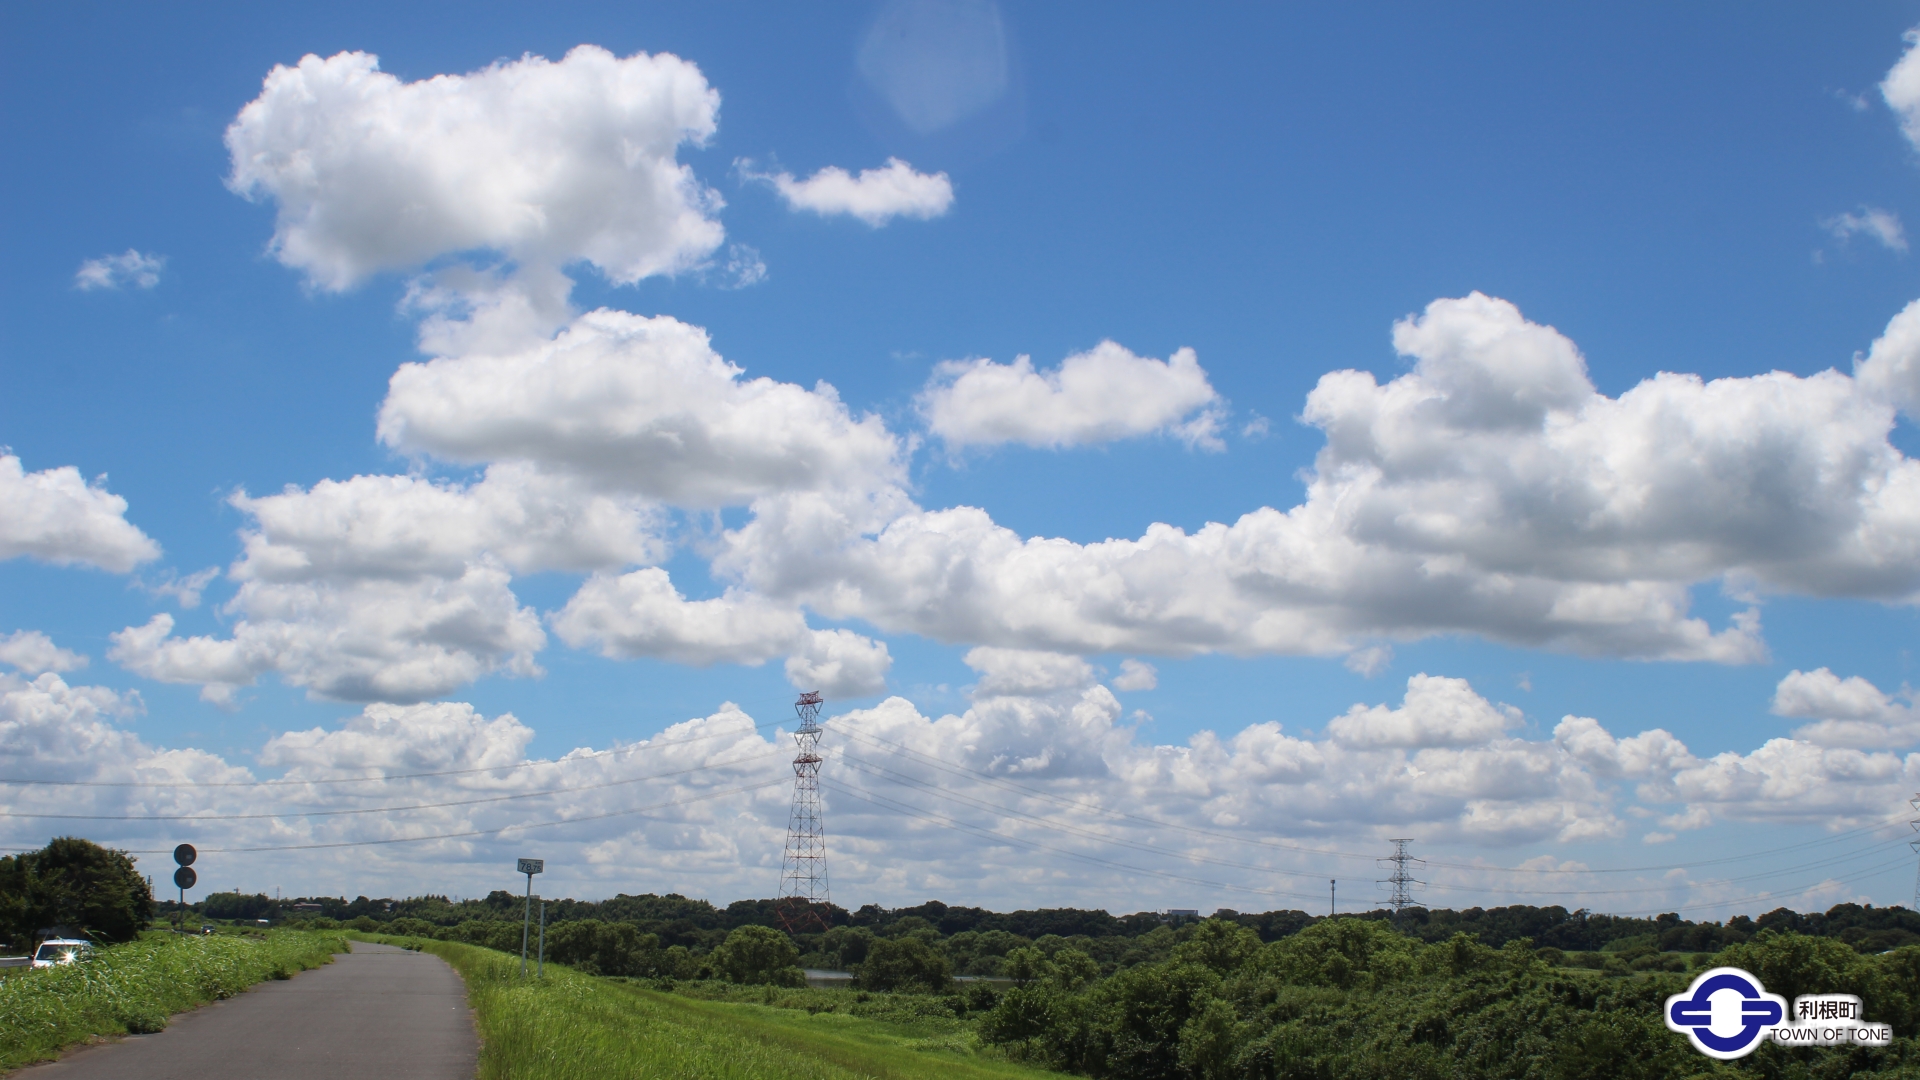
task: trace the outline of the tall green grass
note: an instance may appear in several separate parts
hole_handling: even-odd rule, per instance
[[[549,963],[544,980],[521,979],[519,957],[447,941],[406,942],[447,959],[464,978],[483,1041],[480,1062],[481,1080],[607,1080],[613,1078],[722,1078],[726,1080],[1026,1080],[1057,1075],[1014,1064],[982,1052],[967,1026],[953,1019],[895,1023],[826,1011],[815,1013],[745,1003],[695,1000],[630,983],[586,976]]]
[[[94,1036],[159,1031],[171,1014],[234,995],[265,979],[290,977],[295,972],[330,962],[332,954],[348,950],[342,935],[322,932],[273,931],[264,937],[152,934],[136,941],[101,950],[89,961],[47,969],[16,971],[0,980],[0,1070],[51,1058],[63,1048]]]

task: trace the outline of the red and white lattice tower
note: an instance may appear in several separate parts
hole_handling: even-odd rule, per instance
[[[820,801],[818,778],[821,760],[816,748],[823,731],[817,719],[824,700],[819,692],[802,693],[794,705],[801,722],[794,735],[798,751],[793,763],[795,783],[783,861],[781,887],[776,909],[780,923],[789,933],[816,932],[828,929],[827,906],[830,902],[823,814]]]

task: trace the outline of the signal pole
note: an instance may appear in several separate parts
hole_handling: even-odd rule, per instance
[[[1393,868],[1389,878],[1378,883],[1392,886],[1388,903],[1394,912],[1394,922],[1398,923],[1402,910],[1416,902],[1412,892],[1412,886],[1425,886],[1425,882],[1413,878],[1409,868],[1409,864],[1425,865],[1424,861],[1410,855],[1409,845],[1414,841],[1410,838],[1395,838],[1390,841],[1397,846],[1394,854],[1378,861],[1383,865],[1391,864]]]
[[[798,752],[793,762],[795,784],[783,860],[780,894],[775,912],[783,928],[790,934],[829,929],[823,908],[830,902],[823,820],[818,781],[821,758],[816,750],[823,731],[816,719],[824,701],[822,695],[818,691],[802,693],[794,705],[801,722],[794,735]]]

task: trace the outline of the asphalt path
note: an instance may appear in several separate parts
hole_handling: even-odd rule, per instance
[[[19,1071],[12,1080],[372,1080],[471,1080],[476,1071],[478,1042],[461,978],[438,956],[357,941],[351,954],[336,955],[334,962],[283,981],[267,981],[240,995],[173,1018],[165,1031],[83,1048],[57,1061]]]

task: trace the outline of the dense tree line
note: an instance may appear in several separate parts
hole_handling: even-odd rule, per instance
[[[1839,940],[1759,929],[1751,939],[1695,961],[1745,967],[1782,995],[1839,991],[1862,996],[1869,1019],[1893,1024],[1899,1039],[1888,1049],[1763,1048],[1737,1065],[1715,1065],[1664,1028],[1660,1013],[1666,997],[1685,989],[1687,974],[1655,973],[1613,978],[1556,966],[1552,950],[1535,950],[1520,938],[1493,949],[1462,933],[1431,943],[1397,932],[1382,920],[1328,919],[1278,941],[1263,944],[1251,929],[1223,918],[1201,924],[1163,960],[1089,982],[1042,956],[1016,987],[1000,995],[980,1024],[982,1036],[1021,1057],[1059,1069],[1112,1080],[1328,1080],[1523,1077],[1545,1080],[1714,1076],[1889,1079],[1920,1075],[1920,945],[1867,956]]]
[[[1349,917],[1363,921],[1388,921],[1409,938],[1430,944],[1463,933],[1493,949],[1517,940],[1554,951],[1555,961],[1612,972],[1684,969],[1679,954],[1717,951],[1771,930],[1837,939],[1863,953],[1920,943],[1920,912],[1841,903],[1824,913],[1798,913],[1782,908],[1756,917],[1738,916],[1723,922],[1691,922],[1671,913],[1648,919],[1527,905],[1489,908],[1377,911]],[[1051,953],[1067,947],[1092,958],[1104,974],[1166,959],[1199,919],[1146,913],[1116,916],[1102,910],[1038,909],[1004,913],[931,901],[911,908],[826,908],[828,931],[796,937],[801,966],[856,972],[877,942],[918,941],[955,975],[1001,977],[1010,952],[1033,945]],[[677,978],[699,977],[707,956],[740,926],[780,927],[772,899],[737,901],[724,907],[678,895],[619,895],[605,901],[549,900],[549,934],[608,942],[595,950],[611,958],[596,965],[606,973],[669,974]],[[290,918],[301,904],[332,923],[468,941],[516,950],[525,898],[503,890],[456,902],[444,896],[385,899],[306,898],[284,901],[221,892],[206,898],[196,909],[210,918]],[[1325,920],[1297,910],[1245,913],[1222,909],[1212,919],[1242,926],[1264,943],[1283,940]],[[917,946],[888,946],[887,963],[902,949],[917,955]],[[594,924],[563,933],[562,926]]]

